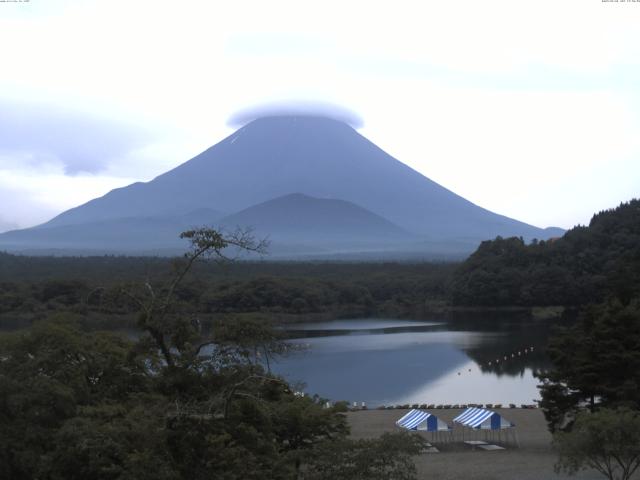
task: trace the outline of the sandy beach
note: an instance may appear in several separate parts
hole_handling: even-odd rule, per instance
[[[516,425],[519,447],[512,443],[496,442],[491,443],[506,446],[505,450],[492,451],[474,450],[460,440],[449,443],[431,442],[430,433],[419,433],[440,449],[440,453],[425,453],[415,458],[419,479],[508,480],[537,480],[574,478],[588,480],[605,478],[595,471],[584,471],[573,477],[554,473],[554,464],[558,458],[551,445],[552,438],[547,429],[542,411],[535,409],[496,409],[501,415]],[[352,411],[347,414],[353,438],[367,438],[376,437],[385,432],[399,431],[394,422],[409,410],[372,410]],[[453,418],[463,410],[438,410],[429,411],[451,425]],[[637,474],[634,478],[640,478]]]

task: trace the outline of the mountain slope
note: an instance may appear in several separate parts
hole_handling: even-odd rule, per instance
[[[99,253],[103,252],[116,253],[163,253],[166,249],[183,250],[188,244],[179,238],[179,233],[195,226],[211,225],[224,216],[219,212],[208,209],[198,209],[183,215],[116,218],[79,224],[41,226],[37,228],[11,231],[0,235],[0,246],[9,250],[26,252],[46,250],[50,253],[61,251],[65,253]]]
[[[251,226],[257,235],[266,235],[275,240],[287,242],[324,243],[381,243],[416,240],[412,235],[385,219],[350,202],[331,199],[319,199],[301,194],[290,194],[253,206],[222,219],[219,223],[229,228],[237,226]]]
[[[126,247],[144,251],[148,241],[160,246],[168,236],[168,230],[161,225],[152,226],[149,219],[176,219],[202,209],[238,214],[233,222],[255,224],[261,215],[239,212],[296,192],[317,199],[341,201],[364,210],[395,227],[421,237],[422,245],[416,243],[418,250],[437,253],[438,245],[459,244],[469,253],[482,240],[500,235],[542,239],[561,234],[557,229],[544,230],[491,212],[475,205],[425,177],[384,152],[345,123],[325,118],[309,116],[281,116],[255,120],[191,160],[146,183],[137,183],[118,189],[59,215],[50,221],[32,229],[0,235],[0,248],[15,249],[15,244],[46,248],[84,245],[89,248],[103,248],[107,237],[117,243],[120,237]],[[270,223],[260,224],[264,231],[277,227],[284,234],[283,226],[276,223],[291,214],[277,212],[279,203],[268,204]],[[284,212],[292,212],[303,197],[291,197]],[[340,241],[339,232],[333,227],[334,238],[322,237],[323,242]],[[296,242],[300,239],[282,237],[282,241]],[[300,214],[298,222],[306,220],[308,216]],[[309,218],[321,219],[318,211]],[[307,223],[305,229],[315,227]]]
[[[387,154],[346,124],[325,118],[301,117],[271,117],[255,120],[193,159],[147,183],[138,183],[113,191],[102,197],[65,212],[52,220],[48,225],[80,223],[124,216],[148,216],[161,214],[177,214],[203,207],[232,212],[281,196],[296,192],[320,198],[334,198],[349,201],[380,215],[408,230],[435,238],[461,237],[483,239],[501,235],[544,236],[543,230],[482,209],[430,180]]]

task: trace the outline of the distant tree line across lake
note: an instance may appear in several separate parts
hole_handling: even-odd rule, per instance
[[[240,262],[221,266],[212,262],[203,262],[193,267],[193,273],[175,292],[182,311],[192,315],[200,315],[204,321],[213,316],[258,314],[276,321],[298,321],[379,315],[401,316],[421,314],[428,305],[447,303],[449,280],[457,264],[435,263],[412,264],[396,263],[308,263]],[[121,295],[126,286],[147,281],[159,284],[166,279],[172,260],[167,258],[121,257],[89,257],[85,258],[23,257],[0,253],[0,320],[7,326],[27,325],[55,311],[70,311],[82,316],[84,320],[101,328],[133,326],[137,306]]]

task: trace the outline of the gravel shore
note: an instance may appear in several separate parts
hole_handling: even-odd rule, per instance
[[[557,457],[551,445],[552,438],[547,429],[542,412],[537,409],[496,409],[502,416],[516,425],[519,447],[515,445],[511,439],[510,443],[492,441],[491,443],[505,446],[505,450],[493,451],[473,450],[456,435],[456,440],[449,443],[433,442],[429,433],[419,433],[440,449],[440,453],[426,453],[415,458],[419,479],[460,480],[537,480],[574,478],[584,480],[604,479],[599,473],[594,471],[584,471],[573,477],[554,473],[554,467]],[[363,410],[349,412],[347,416],[351,429],[351,438],[370,438],[379,436],[384,432],[399,431],[394,422],[409,410]],[[452,425],[452,419],[462,411],[457,409],[443,410],[438,409],[430,412]]]

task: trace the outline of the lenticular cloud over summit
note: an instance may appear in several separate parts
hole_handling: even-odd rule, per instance
[[[290,101],[288,102],[279,102],[250,107],[239,111],[233,114],[227,121],[227,125],[231,127],[238,128],[243,126],[258,118],[286,116],[302,116],[325,117],[345,123],[356,129],[362,128],[364,125],[363,119],[356,113],[346,108],[330,103],[320,102]]]

